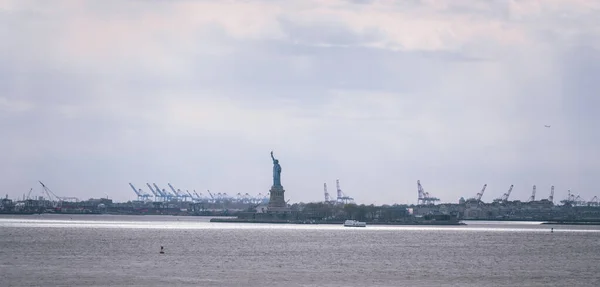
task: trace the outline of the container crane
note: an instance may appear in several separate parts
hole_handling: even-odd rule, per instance
[[[158,191],[164,196],[167,201],[170,201],[172,199],[173,195],[168,192],[164,189],[161,190],[156,184],[157,183],[153,183],[153,185],[156,189]]]
[[[587,202],[588,206],[599,206],[599,200],[597,196],[594,196],[588,203]]]
[[[182,197],[184,201],[187,201],[187,199],[189,196],[189,195],[181,190],[182,189],[177,189],[177,193]]]
[[[269,200],[269,194],[271,193],[267,193],[267,195],[263,195],[262,193],[258,193],[256,197],[253,198],[253,202],[254,202],[260,205],[261,204],[267,204]]]
[[[163,201],[167,201],[167,194],[166,194],[161,190],[158,188],[154,186],[154,187],[149,184],[147,184],[149,188],[154,192],[152,193],[158,194]]]
[[[339,183],[339,179],[336,180],[337,196],[337,201],[342,203],[346,204],[353,201],[354,199],[344,194],[341,188]]]
[[[425,192],[420,182],[420,180],[417,180],[418,194],[418,200],[417,204],[427,205],[431,204],[435,204],[436,201],[440,201],[440,199],[432,196],[427,192]]]
[[[422,204],[426,204],[425,195],[424,189],[423,188],[420,182],[420,180],[417,180],[418,194],[418,205]]]
[[[329,195],[327,188],[327,184],[325,182],[324,185],[324,193],[325,203],[331,203],[332,201],[330,197],[330,193]]]
[[[193,192],[197,197],[199,201],[203,201],[204,199],[202,195],[203,194],[198,194],[194,189]]]
[[[177,200],[178,199],[181,197],[170,183],[168,183],[169,188],[171,189]]]
[[[531,202],[535,201],[536,187],[536,185],[533,185],[533,188],[531,197],[529,198],[529,202]]]
[[[574,194],[572,194],[570,189],[569,188],[567,198],[565,200],[561,200],[561,204],[562,203],[565,205],[574,205],[575,203],[575,198]]]
[[[241,201],[242,203],[247,204],[251,203],[252,199],[252,196],[249,195],[251,194],[245,193],[243,195],[242,193]]]
[[[581,196],[578,195],[575,199],[575,204],[578,206],[582,206],[586,204],[586,203]]]
[[[138,198],[138,200],[143,201],[148,201],[149,199],[152,195],[143,191],[142,189],[136,189],[130,182],[129,184],[132,189],[133,189],[136,194]]]
[[[211,199],[212,202],[216,202],[216,200],[212,193],[211,194],[210,190],[207,190],[208,194],[210,195]]]
[[[129,185],[133,190],[136,195],[137,195],[137,199],[138,201],[142,201],[143,199],[143,195],[141,189],[139,190],[136,189],[132,183],[129,183]]]
[[[476,198],[475,198],[477,202],[481,202],[481,199],[484,193],[487,186],[487,184],[484,184],[482,189],[478,194],[477,192]]]
[[[501,198],[494,200],[494,202],[504,202],[504,203],[508,201],[510,195],[513,189],[514,185],[511,185],[509,188],[508,192],[504,193]]]
[[[270,192],[267,193],[267,194],[263,196],[260,200],[261,200],[261,203],[266,204],[268,204],[270,199]],[[259,193],[259,197],[261,194],[262,193]]]
[[[186,201],[186,199],[188,196],[188,195],[184,193],[179,189],[176,190],[169,182],[168,185],[173,192],[176,198],[181,199],[184,201]]]
[[[154,190],[154,189],[148,182],[147,185],[150,190],[154,195],[155,196],[155,200],[160,198],[161,199],[164,201],[165,199],[164,195],[157,189],[158,190]]]
[[[190,190],[186,190],[187,195],[190,197],[191,201],[194,201],[198,199],[195,199],[193,195],[188,191]]]

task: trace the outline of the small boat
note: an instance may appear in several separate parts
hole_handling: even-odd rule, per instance
[[[161,246],[161,249],[159,253],[162,254],[164,254],[164,248],[165,247]]]
[[[347,220],[344,222],[344,226],[347,227],[366,227],[366,222],[361,222],[354,220]]]

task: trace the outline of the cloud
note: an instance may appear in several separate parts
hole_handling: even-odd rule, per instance
[[[600,71],[598,55],[600,27],[598,1],[339,1],[60,1],[49,3],[34,1],[1,1],[0,8],[0,126],[6,138],[0,145],[5,154],[0,170],[11,176],[7,186],[14,197],[39,179],[63,195],[85,197],[109,195],[119,200],[134,198],[126,183],[133,182],[142,188],[145,182],[233,193],[265,193],[270,185],[268,152],[273,149],[282,162],[284,184],[292,201],[321,200],[323,181],[332,186],[339,177],[345,192],[365,203],[415,202],[415,180],[420,179],[428,191],[448,202],[475,195],[487,182],[486,200],[499,196],[515,183],[514,197],[528,198],[530,185],[557,186],[557,199],[569,188],[587,198],[592,198],[600,135],[595,127],[598,83],[592,77]]]

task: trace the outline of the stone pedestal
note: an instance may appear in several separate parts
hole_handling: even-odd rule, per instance
[[[267,212],[276,213],[283,213],[290,212],[290,210],[287,206],[284,195],[285,191],[282,186],[272,186],[270,190],[270,198],[267,209]]]

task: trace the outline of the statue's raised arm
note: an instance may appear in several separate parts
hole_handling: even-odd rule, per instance
[[[270,152],[272,160],[275,161],[274,154],[273,156],[273,151],[271,151],[271,154]]]

